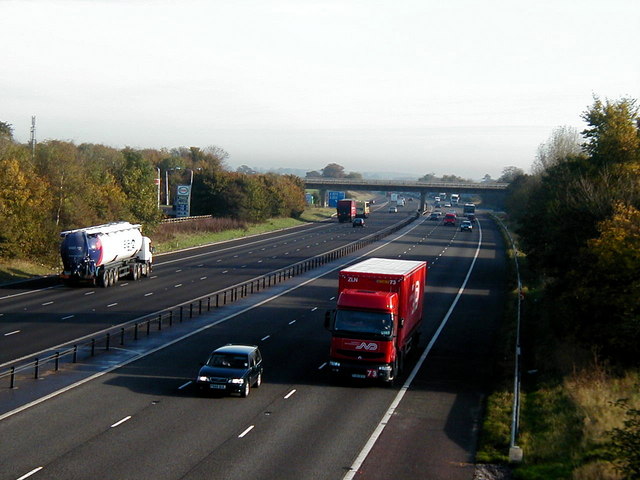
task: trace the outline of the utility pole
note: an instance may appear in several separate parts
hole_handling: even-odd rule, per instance
[[[30,132],[31,133],[30,137],[30,141],[32,153],[32,161],[35,161],[36,139],[36,116],[32,116],[32,120]]]

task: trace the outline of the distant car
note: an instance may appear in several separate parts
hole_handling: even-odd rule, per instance
[[[463,231],[472,231],[473,227],[471,221],[467,220],[465,220],[461,223],[460,228],[460,230]]]
[[[359,217],[354,219],[352,224],[354,228],[357,227],[364,227],[365,225],[365,223],[364,219]]]
[[[389,213],[397,213],[398,211],[397,207],[393,206],[392,206],[390,207],[389,208]]]
[[[475,214],[471,213],[470,213],[465,216],[472,222],[476,220],[476,218]]]
[[[456,216],[455,214],[451,213],[447,213],[444,218],[443,224],[446,226],[448,225],[452,225],[455,226],[457,217]]]
[[[438,221],[440,218],[440,213],[438,212],[432,212],[429,216],[429,218],[428,219],[432,221]]]
[[[252,387],[259,387],[262,382],[263,369],[261,353],[256,345],[237,345],[230,344],[212,351],[206,363],[200,368],[195,384],[203,391],[227,393],[239,393],[241,397],[247,397]]]
[[[452,207],[451,203],[445,203],[445,208],[450,208]]]

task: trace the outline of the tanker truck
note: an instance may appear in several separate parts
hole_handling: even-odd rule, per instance
[[[122,221],[60,232],[61,240],[60,251],[64,269],[60,276],[67,284],[74,284],[83,281],[104,287],[112,286],[121,278],[127,277],[133,281],[150,275],[152,267],[152,249],[150,239],[141,234],[141,225]]]
[[[375,379],[387,382],[395,381],[401,372],[408,353],[417,347],[422,319],[424,290],[426,282],[426,262],[379,258],[370,258],[345,269],[339,272],[337,309],[326,312],[325,326],[332,334],[328,363],[331,375],[357,379]]]

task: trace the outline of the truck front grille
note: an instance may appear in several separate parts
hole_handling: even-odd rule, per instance
[[[351,358],[360,358],[368,360],[378,360],[384,358],[384,353],[378,352],[374,352],[356,351],[350,350],[338,349],[337,352],[340,355]]]

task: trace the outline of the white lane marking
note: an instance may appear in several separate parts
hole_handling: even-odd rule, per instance
[[[45,306],[50,305],[54,303],[53,301],[50,301],[48,302],[43,303],[40,305]]]
[[[264,337],[260,340],[263,341],[264,341],[270,338],[270,335],[268,335]]]
[[[249,427],[238,436],[238,438],[242,438],[248,434],[248,433],[256,426],[252,425]]]
[[[25,295],[32,294],[55,288],[60,288],[60,286],[53,286],[49,287],[46,287],[41,289],[33,290],[28,291],[15,294],[5,295],[7,296],[0,297],[0,300],[9,299],[7,298],[12,298]]]
[[[73,315],[69,315],[61,318],[63,319],[61,320],[66,320],[74,317],[76,316],[72,314]]]
[[[289,325],[291,325],[295,323],[296,323],[297,320],[293,320],[289,322]]]
[[[327,364],[327,362],[325,362],[319,366],[318,369],[318,370],[322,370]]]
[[[178,273],[182,271],[182,269],[179,269],[175,270],[175,273]]]
[[[285,397],[284,395],[284,399],[289,399],[296,391],[296,389],[291,390]]]
[[[205,276],[204,277],[200,277],[200,280],[204,280],[208,278]]]
[[[191,380],[187,382],[179,387],[178,389],[181,390],[192,384],[192,381]]]
[[[130,283],[126,282],[125,283],[121,283],[120,285],[121,287],[126,286]]]
[[[174,288],[177,288],[182,286],[184,284],[178,284],[174,285]]]
[[[197,267],[203,267],[204,265],[205,264],[201,264],[197,265]]]
[[[154,294],[154,292],[150,292],[148,293],[147,293],[144,295],[145,297],[150,296]]]
[[[95,291],[91,291],[84,294],[86,297],[86,295],[90,295],[95,294]]]
[[[219,263],[223,260],[221,259],[219,259],[215,262],[218,263]]]
[[[126,416],[128,417],[125,417],[119,421],[113,424],[110,428],[114,428],[117,427],[127,421],[133,417],[130,416]]]
[[[318,307],[315,307],[311,309],[312,312],[316,311]]]
[[[9,336],[20,333],[22,331],[20,330],[14,330],[16,331],[9,332],[4,334],[4,336]]]
[[[23,480],[31,476],[44,468],[45,467],[39,467],[37,468],[36,468],[24,475],[18,478],[17,480]]]
[[[387,425],[411,384],[447,323],[459,300],[464,291],[473,270],[481,248],[482,242],[482,231],[480,227],[479,232],[480,234],[476,251],[465,278],[444,318],[410,374],[369,439],[350,468],[343,478],[343,480],[352,480],[361,467],[373,447]]]
[[[224,274],[228,273],[228,270],[225,270],[220,273]]]
[[[114,303],[107,305],[107,309],[108,308],[118,305],[117,301],[116,303]]]
[[[423,222],[417,222],[403,233],[360,255],[354,259],[350,258],[332,269],[328,271],[324,271],[315,276],[303,281],[296,285],[270,297],[258,302],[202,327],[198,328],[167,343],[152,349],[135,357],[112,366],[74,383],[30,402],[6,413],[0,414],[0,421],[47,401],[75,388],[85,384],[141,359],[154,354],[177,343],[230,320],[288,294],[328,274],[344,268],[355,261],[360,260],[387,246],[394,241],[397,241],[411,232],[416,228],[422,225]]]

